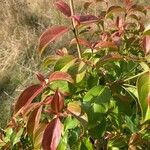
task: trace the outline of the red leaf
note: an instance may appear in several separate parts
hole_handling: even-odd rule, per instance
[[[46,106],[47,105],[50,104],[53,98],[53,96],[49,96],[45,98],[43,102]]]
[[[71,16],[71,10],[67,3],[63,2],[65,1],[60,0],[58,1],[54,3],[56,4],[54,4],[56,8],[66,16],[69,17]]]
[[[150,36],[145,36],[143,39],[143,45],[144,51],[146,55],[150,53]]]
[[[61,128],[61,123],[59,118],[56,118],[52,120],[47,126],[44,132],[43,138],[42,140],[42,144],[43,150],[56,150],[60,140],[61,136],[61,130],[62,126]]]
[[[59,71],[57,71],[53,73],[49,76],[49,82],[57,81],[58,80],[62,80],[67,81],[71,83],[73,83],[74,82],[71,76],[67,73]]]
[[[78,38],[78,40],[79,44],[87,47],[91,47],[91,45],[87,40],[82,38]],[[73,44],[77,44],[77,40],[75,39],[74,39],[70,42],[71,46]]]
[[[79,24],[87,24],[97,22],[99,20],[96,16],[92,15],[74,15],[76,16],[72,16],[77,22]]]
[[[39,73],[36,73],[38,79],[41,83],[41,85],[45,86],[46,84],[46,83],[45,79],[43,75]]]
[[[15,113],[19,111],[23,106],[24,108],[29,106],[35,97],[37,97],[43,90],[43,86],[38,84],[37,85],[33,85],[24,90],[20,96],[19,97],[15,105],[15,110],[14,108]]]
[[[43,106],[39,107],[33,110],[30,115],[27,123],[27,127],[25,128],[27,128],[27,132],[29,135],[33,135],[34,131],[38,128],[40,120],[42,108],[42,107]]]
[[[100,42],[97,44],[96,44],[95,48],[117,48],[117,47],[114,42],[106,41],[102,41]]]
[[[57,114],[58,113],[64,108],[64,95],[63,97],[62,93],[60,93],[57,89],[54,95],[51,103],[51,107],[53,111]]]
[[[39,46],[38,50],[41,55],[42,53],[48,44],[54,41],[69,30],[69,28],[64,26],[54,26],[50,28],[43,33],[40,38],[39,42]]]

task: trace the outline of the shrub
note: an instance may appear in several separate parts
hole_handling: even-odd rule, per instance
[[[149,126],[150,116],[150,73],[149,69],[150,57],[150,30],[149,26],[145,28],[143,23],[149,8],[138,5],[129,0],[125,0],[123,6],[115,5],[110,5],[108,1],[102,1],[97,0],[93,2],[85,2],[84,6],[85,12],[89,7],[93,7],[102,2],[106,9],[98,12],[98,16],[85,13],[81,15],[76,14],[74,7],[73,0],[70,0],[70,5],[61,0],[55,1],[55,6],[70,22],[70,26],[57,25],[49,28],[40,36],[38,52],[42,55],[47,46],[65,33],[70,32],[74,33],[74,38],[69,43],[70,49],[63,48],[56,50],[54,55],[48,56],[43,63],[44,68],[52,67],[53,71],[45,77],[42,73],[37,73],[39,84],[32,85],[25,89],[16,102],[14,108],[14,114],[8,126],[5,130],[1,129],[1,139],[0,143],[1,149],[39,149],[48,150],[85,149],[89,150],[96,149],[101,150],[110,149],[148,149],[150,145],[150,130]]]

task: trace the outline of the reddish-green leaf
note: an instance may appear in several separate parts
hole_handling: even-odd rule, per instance
[[[65,1],[60,0],[56,2],[55,3],[55,7],[66,16],[69,17],[71,16],[71,10],[67,3],[63,2]]]
[[[41,55],[42,53],[48,44],[54,41],[65,33],[69,30],[69,28],[65,26],[54,26],[50,28],[45,31],[41,36],[39,42],[39,46],[38,50]]]
[[[98,44],[96,44],[95,48],[117,48],[116,44],[114,42],[108,41],[103,41],[99,42]]]
[[[51,102],[51,107],[54,113],[55,111],[56,115],[58,113],[64,108],[64,95],[63,97],[62,93],[60,93],[57,89],[56,91]]]
[[[34,148],[35,150],[38,149],[36,150],[41,149],[41,145],[44,132],[45,129],[47,124],[43,123],[41,124],[39,124],[39,126],[35,131],[33,137],[33,142]]]
[[[37,97],[43,90],[43,86],[38,84],[37,85],[33,85],[24,90],[18,99],[15,105],[15,110],[14,108],[15,113],[19,111],[23,106],[24,108],[29,106],[35,97]]]
[[[72,78],[69,74],[64,72],[57,71],[53,73],[49,76],[49,82],[57,81],[58,80],[62,80],[67,81],[71,83],[73,83],[74,82]]]
[[[150,53],[150,35],[149,37],[148,35],[144,37],[143,40],[143,45],[144,51],[146,55]]]
[[[36,73],[38,79],[41,83],[41,85],[45,86],[46,84],[45,77],[40,73]]]
[[[44,104],[46,105],[50,104],[53,98],[53,96],[47,96],[43,101]]]
[[[25,128],[27,128],[27,132],[29,135],[33,135],[33,132],[38,128],[40,120],[42,108],[42,107],[43,106],[39,107],[33,110],[30,115],[27,123],[27,127]]]
[[[56,118],[52,120],[47,126],[44,132],[43,138],[42,140],[42,144],[43,150],[56,150],[58,145],[60,141],[61,135],[61,130],[62,126],[59,118]]]
[[[74,15],[76,16],[72,16],[77,22],[79,24],[87,24],[97,22],[99,20],[96,16],[92,15]]]
[[[82,124],[86,126],[87,124],[88,119],[87,118],[87,114],[82,112],[81,106],[80,102],[74,101],[76,102],[70,102],[67,107],[68,112],[75,116]]]
[[[70,42],[71,46],[72,44],[76,44],[79,43],[79,44],[87,47],[91,47],[91,45],[87,40],[82,38],[78,38],[78,42],[75,38]]]

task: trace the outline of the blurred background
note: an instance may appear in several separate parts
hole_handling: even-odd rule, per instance
[[[0,126],[4,128],[7,123],[12,112],[12,106],[14,102],[20,93],[28,86],[33,83],[38,81],[35,78],[35,72],[44,72],[40,66],[43,58],[39,58],[37,51],[38,41],[39,37],[44,30],[50,26],[57,24],[69,24],[65,17],[55,10],[53,4],[55,0],[0,0]],[[63,38],[58,42],[50,46],[45,56],[51,53],[56,49],[62,46],[67,45],[67,40],[65,39],[70,37],[69,33],[65,38]],[[84,9],[82,3],[83,3],[89,0],[75,0],[76,4],[76,8],[80,14]],[[150,0],[136,0],[136,4],[137,3],[144,5],[150,5]],[[111,0],[112,4],[117,3],[121,4],[124,0]],[[101,5],[97,7],[104,7]],[[89,10],[94,11],[95,10]]]

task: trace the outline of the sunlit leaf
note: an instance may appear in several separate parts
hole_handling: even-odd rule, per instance
[[[54,3],[54,4],[56,8],[66,16],[69,17],[71,16],[71,11],[69,6],[68,5],[68,4],[61,0],[59,0]]]
[[[91,142],[89,138],[84,138],[82,141],[81,145],[80,146],[80,150],[93,150],[93,147]]]
[[[87,115],[86,114],[82,112],[81,105],[79,102],[75,101],[76,102],[70,102],[67,107],[67,110],[73,115],[85,126],[87,125]]]
[[[78,42],[76,39],[73,39],[70,43],[71,45],[79,43],[79,44],[87,47],[91,47],[91,45],[87,40],[82,38],[78,38]]]
[[[20,96],[19,97],[15,105],[15,111],[14,109],[15,113],[19,111],[22,107],[26,107],[30,105],[34,98],[36,98],[43,90],[43,86],[38,84],[37,85],[33,85],[24,90]]]
[[[41,116],[42,107],[43,106],[39,107],[33,110],[30,115],[28,119],[27,125],[26,129],[27,127],[27,132],[29,135],[33,135],[33,132],[38,128]]]
[[[86,24],[98,22],[99,19],[95,16],[93,15],[74,15],[76,16],[72,16],[77,22],[79,24]]]
[[[43,150],[56,150],[59,143],[60,142],[61,134],[62,125],[59,118],[56,118],[52,120],[47,126],[45,130],[43,135],[42,144]]]
[[[150,37],[150,24],[145,28],[144,33],[144,35],[149,35]]]
[[[150,112],[149,101],[150,85],[150,72],[146,72],[148,73],[145,73],[139,77],[137,83],[138,95],[139,99],[138,97],[140,108],[141,106],[142,118],[142,122],[146,121],[150,119]]]
[[[67,56],[64,56],[57,61],[54,67],[55,72],[56,71],[60,71],[67,72],[68,69],[74,64],[77,59],[74,57],[70,55],[65,55]]]
[[[60,93],[57,89],[56,91],[51,102],[51,106],[52,110],[56,113],[59,113],[64,107],[64,95],[63,97],[62,93]]]
[[[38,79],[41,83],[41,85],[46,86],[46,84],[45,77],[40,73],[36,73],[36,75]]]
[[[117,46],[114,42],[108,41],[102,41],[100,42],[95,45],[95,48],[117,48]]]
[[[40,149],[41,147],[42,140],[44,132],[45,129],[47,124],[43,123],[41,125],[40,123],[38,127],[35,131],[33,137],[33,144],[35,149]]]
[[[54,55],[50,56],[49,56],[43,61],[42,66],[42,67],[47,69],[50,65],[54,65],[56,61],[60,58],[60,56]]]
[[[85,76],[87,67],[88,66],[84,63],[86,62],[81,61],[76,63],[71,67],[70,67],[68,71],[71,75],[75,81],[77,83],[81,82]]]
[[[68,31],[69,31],[69,28],[65,26],[54,26],[50,28],[45,31],[41,36],[39,42],[39,46],[38,50],[41,55],[42,53],[49,43],[53,42],[54,41]]]
[[[52,73],[49,77],[49,82],[58,81],[58,80],[69,81],[67,82],[73,83],[74,82],[70,75],[67,73],[59,71],[56,71]]]

